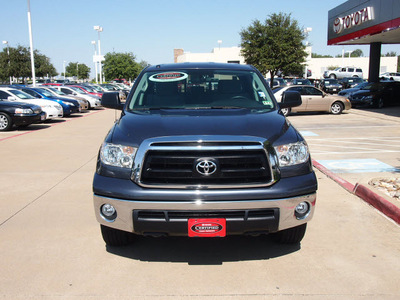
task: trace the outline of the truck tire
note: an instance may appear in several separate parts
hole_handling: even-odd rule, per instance
[[[273,239],[277,242],[279,243],[288,244],[295,244],[300,243],[304,236],[306,231],[307,223],[303,224],[295,227],[286,229],[272,234]]]
[[[101,226],[101,231],[104,242],[109,246],[125,246],[131,244],[133,240],[133,234],[128,232],[123,231],[109,227],[102,225]]]
[[[334,74],[330,74],[329,78],[334,79],[336,79],[336,75]]]

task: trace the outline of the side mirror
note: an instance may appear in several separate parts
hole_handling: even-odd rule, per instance
[[[125,105],[121,103],[119,92],[107,92],[102,95],[101,102],[102,106],[108,108],[120,110],[122,110],[124,106]]]
[[[8,96],[7,100],[10,101],[16,101],[18,100],[14,97],[10,96]]]
[[[299,106],[302,104],[301,96],[299,92],[295,91],[287,91],[282,94],[282,99],[280,103],[279,104],[280,108],[289,108]]]

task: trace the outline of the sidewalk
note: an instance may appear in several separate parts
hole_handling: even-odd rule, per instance
[[[336,173],[331,171],[315,160],[313,160],[313,166],[327,176],[332,179],[345,189],[359,197],[374,207],[399,224],[400,224],[400,158],[400,154],[396,152],[397,160],[399,161],[398,165],[392,167],[394,169],[386,172],[368,173]],[[368,117],[380,118],[389,121],[400,124],[400,107],[389,107],[391,108],[377,109],[353,110],[350,113],[361,115]]]

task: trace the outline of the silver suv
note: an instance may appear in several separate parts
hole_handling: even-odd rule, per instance
[[[347,77],[358,77],[363,78],[363,72],[361,68],[351,67],[340,67],[333,70],[329,70],[324,72],[324,78],[341,79]]]

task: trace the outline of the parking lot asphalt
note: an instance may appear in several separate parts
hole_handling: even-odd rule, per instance
[[[99,146],[115,119],[116,113],[111,110],[97,110],[70,118],[31,126],[26,129],[0,133],[1,170],[0,175],[0,298],[5,299],[284,299],[400,299],[398,280],[400,273],[400,226],[317,170],[319,186],[316,212],[300,245],[278,245],[265,236],[253,237],[229,237],[221,239],[159,238],[140,238],[131,246],[118,248],[105,246],[94,214],[91,187]],[[398,166],[398,153],[382,151],[392,144],[381,139],[366,153],[357,153],[346,142],[335,148],[341,141],[348,142],[360,137],[376,141],[380,136],[395,141],[400,125],[398,121],[368,111],[358,113],[355,109],[352,113],[335,116],[324,114],[295,115],[288,118],[306,136],[314,161],[342,159],[375,159],[394,167]],[[397,175],[393,172],[364,174],[335,173],[351,183],[378,175]],[[332,147],[325,147],[332,139]]]
[[[337,116],[316,114],[310,115],[294,115],[289,118],[296,127],[302,132],[310,147],[314,166],[350,192],[355,194],[395,221],[400,225],[400,206],[399,189],[382,185],[373,185],[373,182],[400,179],[400,107],[394,107],[381,109],[353,109],[348,113]]]

